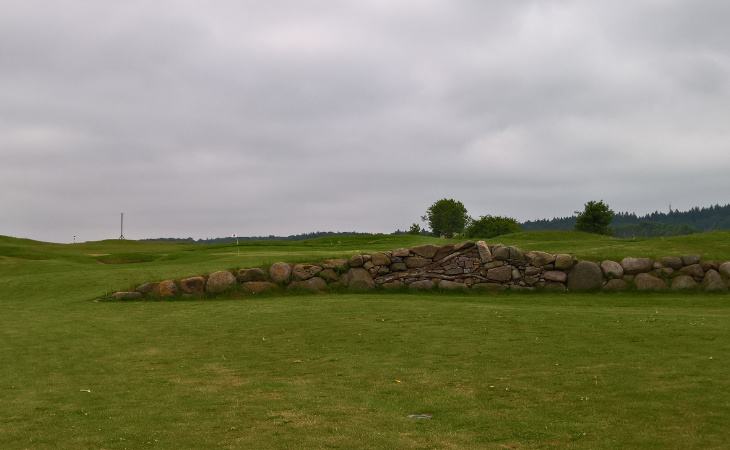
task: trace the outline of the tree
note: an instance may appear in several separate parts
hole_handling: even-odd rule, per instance
[[[413,223],[410,228],[407,234],[412,235],[421,235],[422,233],[422,231],[420,225],[416,223]]]
[[[467,228],[465,233],[466,237],[471,238],[479,237],[480,238],[491,238],[505,234],[514,233],[521,231],[521,228],[515,219],[506,217],[495,216],[487,215],[488,216],[483,216],[479,219],[472,222]]]
[[[575,228],[576,231],[582,231],[590,233],[606,235],[613,235],[613,230],[609,227],[615,214],[602,200],[598,202],[590,201],[585,204],[585,208],[583,212],[576,211],[577,217]]]
[[[462,203],[451,199],[443,199],[436,202],[427,209],[426,215],[422,216],[422,220],[428,223],[433,235],[437,237],[444,236],[451,237],[453,234],[462,232],[469,221],[469,217],[466,209]]]

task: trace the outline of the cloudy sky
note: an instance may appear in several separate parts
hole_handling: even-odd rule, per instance
[[[286,235],[317,231],[391,232],[409,228],[436,199],[453,198],[464,203],[471,216],[503,215],[522,221],[571,215],[588,201],[602,199],[616,211],[646,213],[730,203],[730,3],[726,0],[420,0],[220,1],[0,0],[0,234],[56,242],[85,241],[119,237],[122,212],[126,238]]]

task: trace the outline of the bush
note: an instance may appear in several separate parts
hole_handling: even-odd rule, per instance
[[[491,238],[505,234],[514,233],[521,231],[521,227],[514,218],[486,215],[488,216],[483,216],[479,219],[472,222],[467,228],[465,234],[467,238]]]

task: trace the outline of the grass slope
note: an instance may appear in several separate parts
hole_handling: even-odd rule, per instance
[[[730,443],[730,378],[726,372],[730,353],[730,321],[728,295],[631,294],[609,295],[523,295],[394,294],[386,293],[271,297],[139,303],[93,303],[89,300],[106,291],[126,288],[140,282],[285,261],[314,261],[328,257],[442,241],[422,237],[362,236],[315,239],[307,242],[249,243],[240,246],[108,241],[63,245],[0,237],[0,399],[0,448],[607,448],[727,448]],[[725,232],[671,239],[625,241],[566,232],[534,232],[504,236],[497,240],[527,250],[566,252],[590,259],[701,253],[705,259],[730,259]],[[408,414],[433,413],[433,419],[409,419]]]

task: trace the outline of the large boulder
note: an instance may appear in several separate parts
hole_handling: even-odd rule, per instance
[[[487,279],[492,281],[503,282],[510,281],[512,278],[512,272],[513,266],[509,265],[506,265],[494,268],[488,270],[486,275]]]
[[[659,261],[662,266],[677,270],[681,269],[684,266],[680,257],[662,257]]]
[[[269,267],[269,276],[272,282],[277,283],[288,283],[290,280],[292,270],[290,265],[286,263],[282,262],[278,262]]]
[[[603,279],[601,269],[598,264],[587,261],[580,261],[569,271],[567,282],[567,288],[572,291],[584,291],[596,289],[601,287]]]
[[[174,297],[179,295],[179,291],[178,287],[173,280],[167,280],[157,284],[151,294],[159,298],[165,298]]]
[[[555,260],[555,256],[549,253],[540,251],[529,251],[524,254],[528,263],[534,266],[541,267],[554,262]]]
[[[266,281],[266,274],[262,269],[258,268],[252,268],[250,269],[241,269],[237,271],[237,277],[238,281],[242,283],[256,281]]]
[[[135,290],[135,291],[142,294],[146,294],[151,293],[155,290],[156,290],[159,284],[160,283],[148,282],[138,286]]]
[[[548,281],[558,282],[563,283],[567,281],[567,275],[565,272],[556,270],[547,271],[543,274],[543,278]]]
[[[721,276],[717,271],[713,270],[709,270],[705,275],[703,279],[701,284],[704,290],[710,290],[715,291],[718,290],[726,290],[727,288]]]
[[[213,293],[217,293],[225,291],[229,289],[236,284],[236,279],[231,272],[227,271],[218,271],[209,275],[205,288],[206,292]]]
[[[685,255],[681,256],[681,260],[684,266],[687,266],[695,264],[699,264],[701,261],[701,255],[695,254],[687,254],[689,255]]]
[[[313,277],[305,280],[294,281],[288,286],[291,288],[299,288],[308,290],[321,291],[326,290],[327,284],[325,280],[319,277]]]
[[[623,269],[625,274],[630,275],[637,275],[637,274],[650,272],[653,268],[654,261],[650,258],[644,258],[629,257],[622,259],[620,264]]]
[[[698,281],[701,281],[705,275],[704,271],[699,263],[695,264],[692,264],[684,267],[679,271],[685,275],[688,275],[694,278]]]
[[[411,250],[403,248],[399,248],[397,249],[392,250],[392,256],[395,257],[405,257],[409,256]]]
[[[296,264],[292,269],[292,274],[296,281],[304,281],[309,279],[313,277],[317,274],[322,271],[322,267],[320,266],[309,264]]]
[[[363,266],[365,262],[363,256],[357,254],[352,256],[349,260],[349,267],[354,268],[364,267]]]
[[[438,261],[455,252],[455,246],[451,243],[447,243],[440,247],[435,254],[430,258],[434,261]]]
[[[488,245],[487,245],[485,241],[478,241],[476,244],[479,253],[480,259],[482,263],[487,263],[492,261],[492,255]]]
[[[672,290],[679,290],[686,289],[695,288],[698,284],[692,276],[686,275],[681,275],[672,280],[671,287]]]
[[[730,278],[730,262],[725,262],[719,266],[718,271],[722,276],[726,278]]]
[[[622,266],[617,262],[609,260],[601,262],[600,266],[604,274],[610,279],[614,279],[614,278],[618,279],[622,278],[624,274],[624,270]]]
[[[375,288],[375,283],[372,277],[366,269],[362,268],[350,268],[347,275],[347,286],[352,289],[357,290],[367,290]]]
[[[407,268],[411,269],[415,269],[424,267],[430,264],[433,260],[420,257],[407,257],[403,258]]]
[[[391,258],[388,257],[385,253],[381,252],[376,252],[371,255],[371,260],[374,265],[379,266],[388,266],[392,263]]]
[[[425,245],[417,246],[410,249],[412,253],[423,258],[430,259],[434,257],[439,249],[439,247],[433,244],[427,244]]]
[[[192,277],[183,279],[179,281],[181,291],[185,294],[200,294],[204,292],[206,281],[204,277],[200,276],[196,277]]]
[[[492,254],[493,260],[498,261],[507,261],[510,257],[510,252],[509,248],[501,244],[495,244],[492,248]]]
[[[576,262],[574,257],[570,255],[566,254],[557,254],[555,257],[554,268],[560,270],[567,270],[571,268]]]
[[[648,273],[638,273],[634,278],[634,282],[636,286],[637,290],[647,291],[648,290],[663,290],[668,288],[667,284],[661,279]]]

